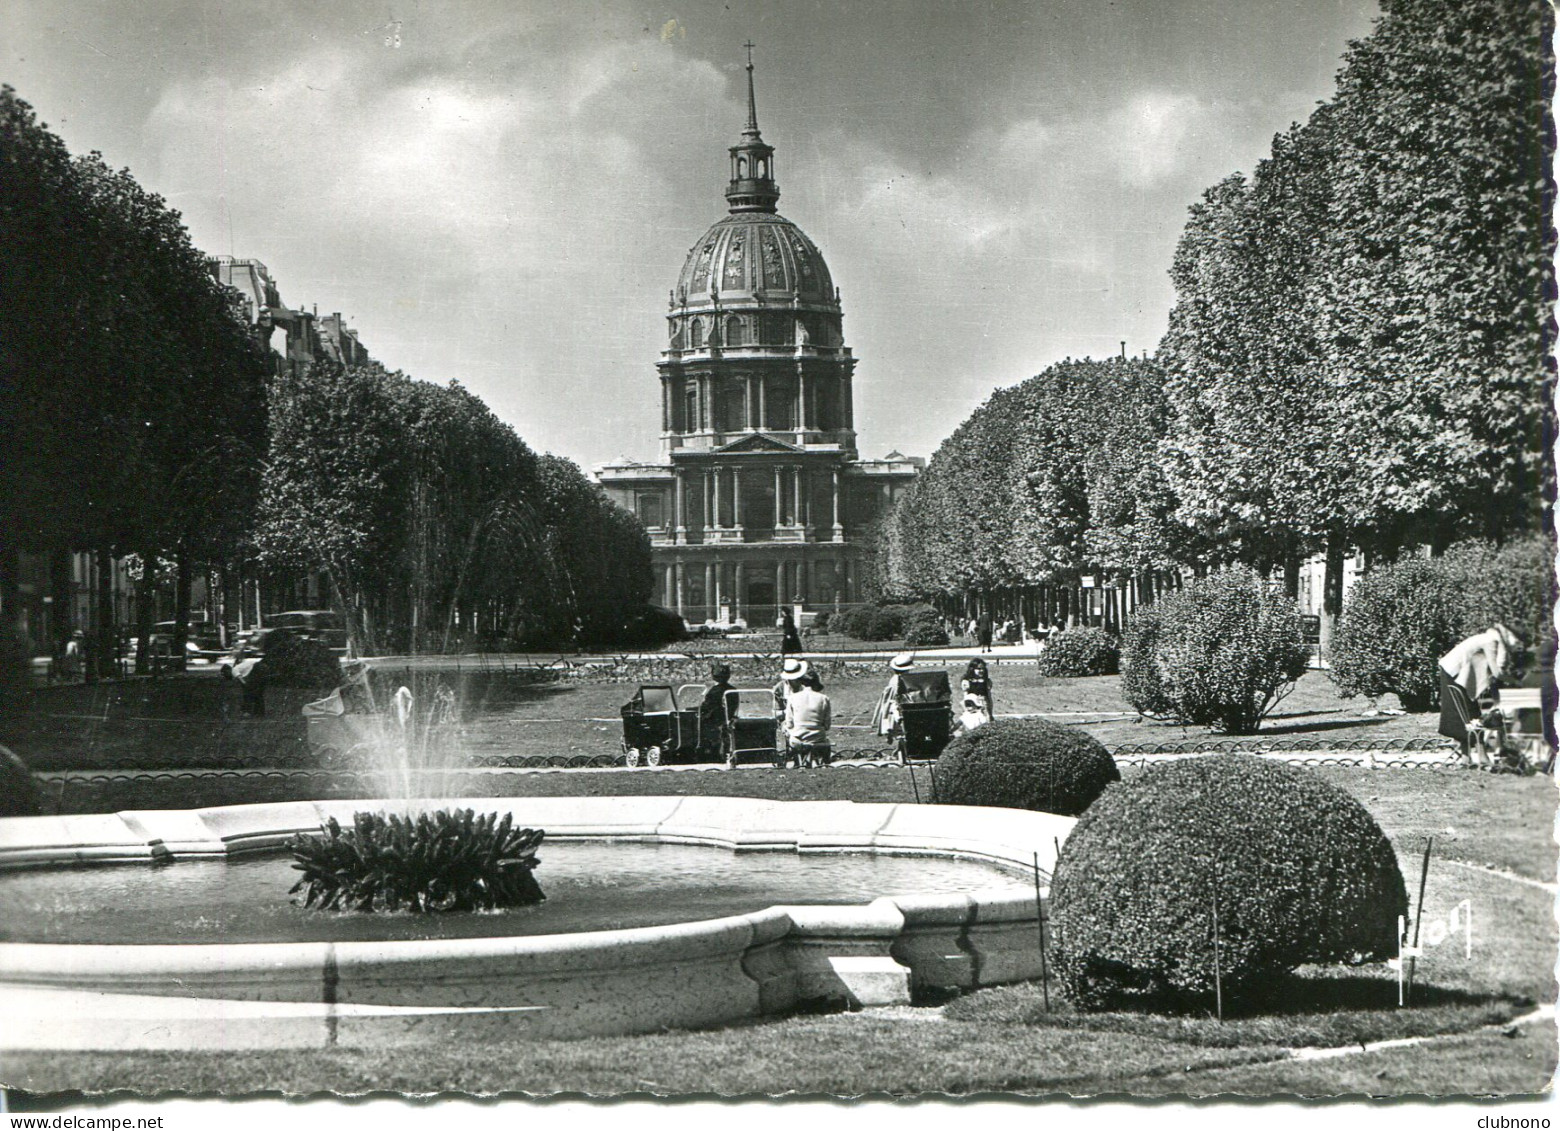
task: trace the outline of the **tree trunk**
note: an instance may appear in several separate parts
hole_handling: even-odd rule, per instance
[[[1335,530],[1329,533],[1325,549],[1325,565],[1323,583],[1323,603],[1321,620],[1320,647],[1324,659],[1329,653],[1337,619],[1341,612],[1343,601],[1343,577],[1347,545],[1344,533]]]
[[[192,580],[188,553],[182,550],[176,555],[175,620],[172,648],[172,668],[176,671],[184,671],[186,667],[188,628],[191,600]]]
[[[1289,600],[1298,600],[1299,594],[1299,581],[1301,561],[1298,549],[1292,546],[1285,553],[1283,564],[1283,575],[1284,591]]]
[[[108,547],[100,547],[96,553],[97,562],[96,579],[97,620],[91,668],[95,668],[97,676],[109,679],[114,673],[114,662],[116,647],[116,630],[113,585],[113,559]]]
[[[154,676],[158,674],[160,665],[152,651],[150,639],[156,619],[155,585],[154,576],[156,557],[152,551],[142,550],[142,578],[136,589],[135,620],[137,639],[135,662],[135,673],[141,675],[150,674]]]

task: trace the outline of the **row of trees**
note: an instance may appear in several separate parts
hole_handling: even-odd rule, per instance
[[[19,553],[65,549],[95,552],[104,574],[112,557],[133,553],[148,562],[176,562],[181,613],[187,608],[194,562],[229,560],[239,552],[252,519],[267,429],[264,382],[271,363],[239,315],[233,295],[217,284],[174,210],[94,153],[75,159],[10,87],[0,88],[0,359],[0,409],[7,449],[0,473],[0,601],[15,611]],[[105,589],[103,617],[113,620]]]
[[[611,636],[645,608],[651,585],[647,536],[568,460],[535,454],[472,395],[369,368],[344,369],[327,361],[283,373],[234,293],[220,284],[175,211],[95,153],[76,159],[9,86],[0,89],[0,422],[7,450],[0,464],[0,608],[18,617],[20,555],[90,552],[98,559],[98,667],[108,667],[116,634],[110,563],[128,558],[141,590],[172,584],[180,634],[188,620],[193,577],[255,574],[285,580],[307,572],[323,574],[369,645],[435,647],[472,634],[519,639]],[[150,634],[154,603],[140,599],[138,635],[143,644]]]
[[[303,373],[282,373],[270,383],[271,441],[255,539],[261,563],[277,574],[297,571],[323,574],[332,588],[332,602],[356,615],[354,628],[368,648],[438,652],[458,642],[619,638],[650,598],[651,580],[649,538],[635,518],[616,506],[567,459],[536,454],[477,398],[454,383],[442,387],[372,367],[348,367],[322,361]]]
[[[1392,0],[1370,36],[1349,46],[1333,100],[1281,136],[1250,177],[1236,174],[1213,186],[1193,208],[1173,261],[1176,304],[1153,362],[1066,362],[995,396],[950,437],[886,531],[890,586],[932,593],[1032,583],[1089,571],[1245,562],[1266,571],[1283,565],[1292,593],[1301,559],[1322,551],[1328,558],[1327,609],[1339,609],[1343,558],[1351,548],[1388,560],[1409,544],[1443,547],[1459,537],[1503,538],[1552,524],[1553,265],[1549,43],[1554,17],[1544,0]]]

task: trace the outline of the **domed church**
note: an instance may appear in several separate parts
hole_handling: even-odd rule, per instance
[[[844,341],[840,293],[818,248],[799,227],[779,214],[774,149],[762,140],[757,121],[749,44],[747,121],[738,144],[730,147],[729,211],[693,245],[671,294],[667,322],[668,344],[658,364],[662,393],[661,460],[653,464],[620,459],[595,470],[611,499],[638,515],[652,536],[657,600],[694,623],[772,625],[781,605],[801,612],[832,611],[861,599],[870,574],[874,522],[907,489],[925,462],[893,453],[879,461],[857,457],[852,380],[856,361]]]

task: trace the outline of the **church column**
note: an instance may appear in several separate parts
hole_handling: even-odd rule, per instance
[[[739,560],[734,567],[734,583],[732,597],[732,620],[745,619],[745,607],[747,602],[745,582],[745,564]]]
[[[684,564],[678,560],[674,565],[674,577],[675,609],[680,615],[684,613],[685,603],[685,579]]]
[[[705,530],[712,530],[716,524],[714,488],[714,477],[712,469],[706,467],[703,478],[703,509]]]
[[[713,586],[711,600],[711,618],[718,618],[724,595],[723,584],[724,564],[718,561],[711,565],[713,576]]]
[[[671,432],[671,400],[669,379],[662,377],[662,415],[663,419],[662,428],[663,432]]]
[[[674,543],[685,543],[687,530],[686,523],[686,482],[685,475],[680,471],[675,471],[675,516]]]
[[[798,365],[798,401],[797,422],[799,431],[808,430],[811,426],[811,416],[808,392],[809,383],[806,370]]]
[[[782,469],[777,465],[774,469],[774,524],[777,529],[784,524]]]
[[[739,467],[731,468],[733,507],[733,526],[739,529],[743,527],[741,480],[741,476]]]
[[[843,540],[843,530],[840,518],[840,499],[841,477],[840,469],[836,466],[832,473],[831,507],[832,523],[832,539],[837,542]]]
[[[669,564],[662,566],[661,604],[676,608],[676,581],[674,567]]]
[[[760,375],[757,379],[758,411],[759,430],[764,431],[769,430],[767,396],[767,382],[764,375]]]
[[[792,469],[792,482],[793,492],[792,496],[794,524],[800,526],[805,525],[805,519],[803,511],[803,486],[802,479],[803,473],[801,467],[797,466]]]
[[[744,403],[743,418],[745,430],[752,431],[758,426],[756,415],[756,404],[754,392],[754,377],[750,374],[745,378],[744,387]]]

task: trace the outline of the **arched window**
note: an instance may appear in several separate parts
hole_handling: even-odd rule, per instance
[[[746,158],[742,156],[738,156],[736,160],[736,173],[737,179],[745,179],[747,171],[747,163]]]
[[[726,331],[725,342],[729,347],[744,344],[742,319],[734,315],[728,318],[726,325]]]
[[[704,334],[702,320],[694,317],[690,322],[690,340],[691,348],[696,349],[702,348],[704,341]]]

